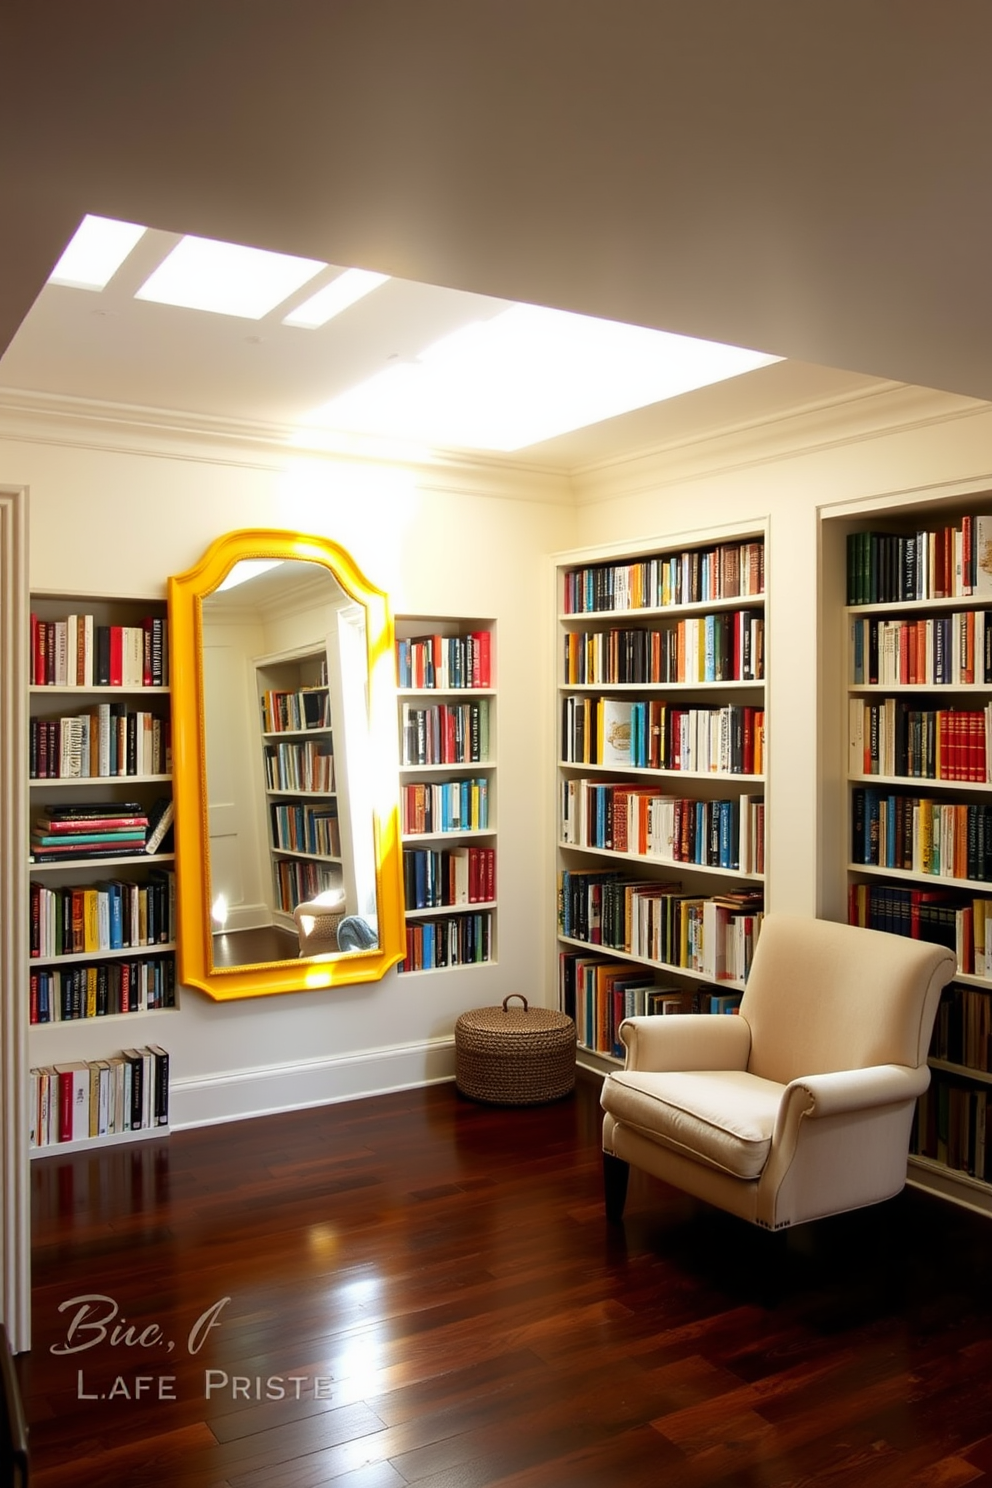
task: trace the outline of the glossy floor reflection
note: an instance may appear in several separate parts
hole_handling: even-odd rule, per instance
[[[634,1174],[623,1229],[609,1229],[601,1212],[597,1090],[581,1083],[575,1097],[553,1106],[507,1111],[464,1102],[449,1085],[185,1133],[133,1147],[34,1164],[35,1350],[20,1362],[38,1486],[160,1485],[164,1488],[475,1488],[627,1488],[711,1484],[927,1485],[984,1482],[992,1468],[992,1302],[988,1221],[910,1191],[891,1204],[770,1237]]]

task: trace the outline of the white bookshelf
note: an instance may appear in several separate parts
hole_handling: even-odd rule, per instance
[[[843,842],[827,832],[821,845],[825,864],[839,859],[843,869],[834,887],[824,879],[824,906],[837,916],[887,929],[885,890],[890,909],[916,891],[946,897],[944,929],[924,928],[924,938],[944,939],[958,957],[958,974],[945,993],[931,1048],[932,1083],[919,1108],[908,1181],[964,1205],[992,1214],[992,1158],[984,1159],[986,1095],[992,1074],[939,1052],[964,1037],[953,1029],[967,999],[992,999],[992,975],[975,974],[973,925],[976,902],[992,899],[992,882],[978,876],[982,867],[961,841],[956,859],[929,840],[932,821],[960,835],[988,809],[992,828],[992,779],[952,778],[969,767],[976,774],[974,734],[969,766],[948,765],[946,746],[936,749],[942,714],[983,714],[992,696],[992,670],[986,671],[985,628],[992,630],[992,594],[975,593],[966,558],[970,542],[963,539],[959,555],[933,572],[934,539],[928,539],[927,577],[910,578],[923,547],[915,535],[955,529],[964,534],[969,519],[992,512],[992,494],[969,493],[928,501],[889,503],[877,511],[840,514],[824,523],[822,588],[825,620],[831,603],[841,618],[840,661],[820,695],[826,717],[831,684],[841,699],[841,730],[834,757],[831,739],[825,738],[825,777],[840,779],[843,794],[834,807]],[[876,548],[876,570],[891,587],[865,594],[865,548],[847,546],[853,534],[883,533],[887,544]],[[877,654],[863,642],[873,638],[880,649],[893,622],[904,625],[909,638],[902,653]],[[885,730],[899,728],[884,757],[870,724],[889,699]],[[915,728],[913,770],[903,768],[910,725]],[[939,668],[934,654],[938,626],[943,650]],[[924,727],[931,731],[926,749],[918,747]],[[952,593],[935,594],[934,578]],[[904,804],[907,800],[925,803],[914,812]],[[969,633],[980,642],[970,656]],[[923,841],[919,835],[921,810],[925,824]]]
[[[406,614],[395,617],[400,779],[400,804],[406,906],[407,956],[400,968],[403,975],[422,975],[491,964],[497,960],[498,859],[497,800],[497,639],[495,622],[490,618]],[[472,883],[482,881],[466,895],[461,869],[453,881],[452,854],[466,866]],[[482,892],[489,881],[495,891],[490,895]],[[423,871],[417,877],[417,854]]]
[[[557,879],[556,973],[561,1007],[576,1018],[580,1062],[601,1071],[617,1065],[616,1022],[653,989],[689,1008],[743,991],[745,977],[728,970],[728,924],[747,921],[752,939],[763,907],[767,738],[764,727],[767,678],[764,527],[686,533],[660,544],[610,547],[558,555],[555,564]],[[606,903],[613,888],[572,891],[591,874],[645,887],[645,901],[673,904],[666,951],[678,944],[678,954],[653,954],[646,936],[635,945],[629,937],[630,899],[623,914]],[[651,988],[626,990],[623,1010],[611,984],[639,973]],[[576,914],[590,916],[597,891],[602,897],[599,926],[571,923]],[[738,891],[753,897],[737,912],[715,902]],[[630,801],[633,792],[645,798],[650,834]],[[696,947],[675,927],[691,923]],[[621,741],[619,749],[603,742],[607,730]],[[630,707],[630,744],[622,742]],[[705,917],[708,947],[700,945]]]

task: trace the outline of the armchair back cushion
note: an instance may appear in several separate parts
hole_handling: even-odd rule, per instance
[[[922,967],[930,982],[923,1000],[920,994],[922,942],[830,922],[777,914],[768,917],[763,926],[740,1010],[751,1029],[750,1073],[783,1085],[798,1077],[889,1064],[918,1067],[926,1062],[930,1034],[942,985],[947,981],[949,952],[941,946],[926,947],[931,965]]]

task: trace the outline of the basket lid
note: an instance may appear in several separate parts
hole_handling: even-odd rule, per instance
[[[457,1020],[462,1027],[480,1031],[505,1034],[538,1032],[571,1028],[573,1021],[569,1016],[556,1010],[540,1007],[530,1008],[526,998],[521,994],[509,994],[500,1006],[488,1006],[465,1012]],[[512,998],[519,998],[523,1006],[508,1006]]]

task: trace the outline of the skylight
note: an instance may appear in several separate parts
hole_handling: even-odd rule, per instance
[[[371,271],[355,268],[346,269],[332,281],[298,306],[284,318],[283,324],[313,329],[318,328],[387,281],[389,276]]]
[[[137,292],[136,298],[164,304],[258,320],[327,266],[322,262],[214,240],[185,236]]]
[[[49,283],[81,289],[102,290],[147,230],[143,226],[87,214],[49,277]]]
[[[415,361],[394,364],[318,408],[305,422],[322,427],[441,445],[510,452],[778,361],[776,356],[645,328],[521,303],[487,320],[465,326],[425,350]]]

